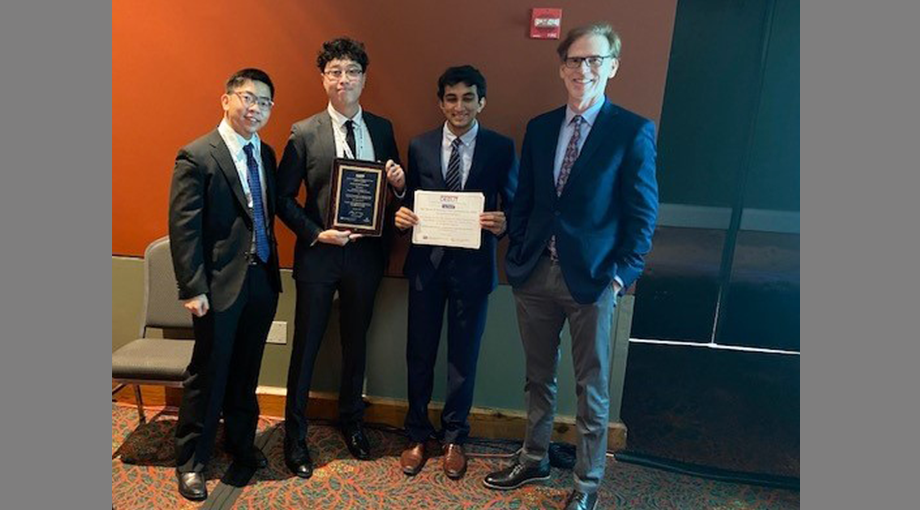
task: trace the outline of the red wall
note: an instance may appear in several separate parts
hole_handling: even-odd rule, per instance
[[[533,4],[520,0],[470,0],[455,3],[426,0],[382,1],[295,0],[198,2],[159,0],[155,2],[113,1],[113,151],[112,252],[117,255],[142,255],[146,244],[166,233],[169,184],[176,149],[217,126],[222,113],[219,102],[224,80],[239,68],[251,66],[267,70],[276,85],[276,108],[261,136],[281,154],[292,123],[325,108],[326,100],[314,60],[322,41],[345,34],[365,42],[371,61],[361,105],[392,120],[403,159],[410,138],[443,122],[436,104],[436,79],[447,66],[469,63],[481,69],[488,81],[488,105],[479,118],[484,125],[513,137],[519,149],[527,120],[566,101],[555,52],[558,41],[531,40],[526,37],[531,7],[563,7],[563,31],[586,22],[607,20],[620,32],[624,43],[619,75],[608,85],[608,96],[617,103],[659,122],[677,0],[599,0]],[[294,237],[283,225],[278,226],[283,266],[290,267]]]

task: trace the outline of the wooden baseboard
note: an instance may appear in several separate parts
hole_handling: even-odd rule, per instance
[[[494,439],[523,440],[526,424],[526,414],[522,411],[516,411],[473,407],[469,418],[472,436]],[[404,400],[375,397],[365,397],[368,405],[365,411],[365,421],[401,428],[408,408],[408,403]],[[311,392],[307,415],[312,419],[334,420],[338,419],[337,394]],[[181,389],[155,386],[142,386],[142,395],[145,405],[157,406],[178,407],[181,400]],[[285,403],[284,389],[259,387],[258,395],[261,415],[283,418]],[[575,444],[577,435],[574,417],[557,416],[554,425],[553,440]],[[608,451],[620,451],[626,448],[627,428],[622,422],[610,422],[608,429]],[[112,396],[114,401],[135,404],[134,392],[126,388]],[[441,408],[439,404],[433,403],[428,411],[433,423],[439,423]]]

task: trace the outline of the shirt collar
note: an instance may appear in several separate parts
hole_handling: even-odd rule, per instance
[[[465,133],[459,137],[462,144],[468,147],[476,138],[479,129],[478,120],[474,120],[473,126]],[[446,121],[443,127],[443,134],[447,143],[452,143],[454,139],[459,138],[448,128],[448,122]]]
[[[350,119],[339,112],[329,103],[327,107],[327,111],[332,119],[333,123],[336,127],[344,129],[345,122],[349,120],[355,121],[355,128],[363,124],[363,110],[359,105],[357,113]]]
[[[602,96],[598,101],[584,112],[580,114],[587,125],[589,127],[593,126],[601,109],[606,101],[606,96]],[[573,111],[570,106],[567,106],[565,117],[564,126],[568,126],[574,117],[579,114]]]
[[[243,146],[251,142],[254,146],[254,155],[257,159],[260,156],[261,142],[257,132],[248,140],[239,135],[230,125],[228,121],[224,117],[218,127],[219,133],[227,145],[231,155],[238,159],[244,156]]]

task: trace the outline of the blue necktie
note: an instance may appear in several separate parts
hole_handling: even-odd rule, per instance
[[[264,209],[259,171],[259,166],[253,154],[254,146],[250,143],[244,146],[244,151],[247,157],[248,177],[248,181],[253,204],[253,214],[256,254],[262,262],[267,262],[270,255],[270,250],[266,227]]]

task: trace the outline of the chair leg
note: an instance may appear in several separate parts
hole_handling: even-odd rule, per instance
[[[140,423],[142,424],[146,423],[146,419],[144,411],[142,397],[139,383],[134,385],[136,401],[139,417]]]

